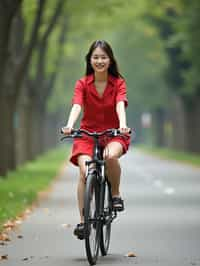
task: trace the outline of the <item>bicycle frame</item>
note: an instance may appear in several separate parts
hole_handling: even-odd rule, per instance
[[[122,135],[119,130],[115,129],[110,129],[99,133],[95,132],[91,133],[86,130],[80,129],[78,130],[73,130],[71,135],[63,137],[62,140],[65,138],[72,138],[81,137],[82,133],[87,135],[93,138],[94,142],[93,152],[92,159],[85,162],[86,166],[86,188],[84,202],[84,208],[83,213],[85,221],[84,232],[85,230],[85,244],[88,261],[89,261],[91,265],[95,265],[98,257],[99,247],[103,256],[107,255],[108,247],[109,249],[110,237],[111,223],[117,216],[117,211],[113,209],[112,205],[112,201],[111,186],[107,178],[105,173],[106,163],[103,156],[99,140],[100,136],[107,135],[112,137]],[[93,208],[90,204],[92,197],[91,195],[94,195],[94,203],[95,201],[94,213],[90,212]],[[94,241],[90,240],[91,233],[91,229],[93,230],[94,227]]]
[[[101,150],[99,143],[99,135],[97,134],[95,135],[93,135],[94,142],[93,153],[92,160],[88,161],[86,161],[86,178],[87,180],[87,175],[92,171],[96,170],[98,173],[99,178],[98,180],[100,184],[104,182],[105,180],[105,162],[102,157]],[[95,164],[95,168],[93,167],[90,168],[90,165],[92,165]],[[100,176],[99,173],[99,167],[101,170]]]
[[[96,171],[97,179],[99,183],[100,187],[100,209],[101,213],[99,213],[100,218],[99,216],[97,219],[101,219],[102,220],[104,219],[103,206],[104,195],[103,194],[103,187],[106,180],[105,169],[105,160],[103,160],[101,152],[101,148],[99,144],[99,135],[94,133],[93,137],[94,141],[93,153],[92,160],[88,161],[86,161],[86,181],[87,179],[87,175],[90,174],[94,174],[94,171]],[[113,215],[105,222],[107,223],[111,223],[117,216],[117,211],[114,211]],[[95,164],[95,167],[91,167],[90,169],[90,165],[92,165]],[[100,173],[99,169],[100,167],[101,171]],[[111,193],[111,191],[108,192]]]

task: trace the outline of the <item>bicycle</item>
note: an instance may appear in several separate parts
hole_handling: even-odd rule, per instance
[[[68,138],[77,138],[82,137],[82,134],[92,137],[94,140],[94,146],[92,160],[86,162],[86,184],[84,200],[84,207],[83,211],[84,219],[84,224],[85,246],[87,258],[90,265],[96,264],[98,258],[99,250],[100,248],[102,256],[107,255],[109,247],[110,242],[111,230],[111,224],[117,216],[117,211],[113,209],[112,205],[112,201],[111,186],[105,173],[105,162],[103,158],[102,150],[99,143],[99,138],[106,135],[111,137],[120,136],[126,136],[120,133],[119,129],[109,129],[99,133],[95,132],[90,132],[86,130],[82,129],[77,130],[73,130],[71,135],[68,135],[61,138],[61,140]]]

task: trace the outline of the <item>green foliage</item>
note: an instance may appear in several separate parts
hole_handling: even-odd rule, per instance
[[[121,1],[110,1],[105,3],[86,1],[83,6],[74,5],[71,1],[69,7],[74,11],[68,16],[69,22],[69,28],[67,36],[67,42],[64,48],[64,54],[63,63],[59,75],[54,92],[49,102],[48,108],[52,111],[62,105],[68,105],[71,101],[72,92],[76,80],[84,74],[84,69],[85,65],[84,58],[90,44],[96,39],[105,39],[110,42],[116,52],[116,56],[119,60],[120,65],[127,78],[128,83],[128,87],[132,87],[137,88],[133,91],[129,91],[129,95],[132,105],[139,105],[149,108],[154,104],[159,105],[163,103],[165,87],[162,77],[162,70],[166,63],[161,45],[153,27],[143,23],[141,17],[145,10],[146,6],[146,1],[138,1],[130,0],[125,2]],[[151,96],[151,102],[146,101],[145,93]],[[126,42],[121,42],[121,40],[126,40]],[[154,93],[158,97],[153,97]],[[108,10],[113,12],[106,12]]]
[[[199,84],[198,74],[200,70],[200,59],[199,55],[200,43],[200,27],[199,29],[200,21],[200,2],[197,0],[188,1],[186,0],[182,1],[180,0],[172,1],[174,0],[165,1],[151,0],[148,4],[150,8],[151,12],[150,11],[151,16],[157,19],[157,21],[161,21],[156,26],[162,28],[163,23],[171,28],[171,32],[164,42],[167,49],[179,49],[180,53],[175,53],[171,59],[171,65],[169,66],[172,74],[174,73],[174,76],[179,77],[180,83],[177,78],[177,87],[176,92],[183,96],[190,98],[195,97],[199,92]],[[168,74],[168,81],[171,77]],[[174,82],[174,88],[176,85]]]
[[[25,31],[25,35],[24,37],[26,43],[29,40],[31,31],[32,29],[34,19],[36,15],[37,9],[38,4],[37,1],[31,0],[26,0],[22,2],[22,13],[24,21]]]
[[[200,23],[200,19],[199,15],[200,11],[200,2],[195,0],[190,2],[185,1],[184,11],[183,12],[180,21],[179,29],[183,37],[183,43],[182,41],[183,51],[183,57],[191,63],[191,66],[189,70],[183,72],[183,77],[185,81],[185,84],[183,89],[185,94],[190,95],[195,95],[199,89],[200,84],[198,74],[200,71],[200,58],[199,54],[200,46],[200,29],[199,27]]]
[[[126,29],[119,33],[118,32],[117,38],[115,41],[117,44],[117,50],[119,55],[119,59],[122,70],[127,80],[129,100],[133,106],[134,106],[139,104],[143,110],[150,110],[150,109],[165,105],[167,98],[166,99],[167,92],[166,94],[167,89],[163,77],[163,73],[167,63],[162,44],[157,33],[154,28],[147,25],[141,21],[136,21],[133,26],[131,23]],[[121,40],[128,40],[125,42],[119,41]]]
[[[89,0],[85,1],[75,0],[77,1],[66,1],[63,11],[62,17],[50,37],[48,51],[46,70],[47,77],[53,73],[58,72],[57,79],[53,92],[48,102],[48,111],[55,112],[62,107],[70,105],[74,85],[76,80],[84,74],[85,63],[84,58],[89,46],[94,39],[105,39],[110,42],[114,50],[122,72],[127,80],[129,90],[128,92],[131,104],[132,111],[139,107],[140,110],[151,110],[160,107],[165,107],[171,91],[167,86],[171,87],[170,79],[182,79],[182,83],[178,84],[177,92],[191,97],[196,94],[199,87],[199,82],[198,75],[200,68],[199,48],[200,43],[199,24],[200,2],[197,0],[190,1],[174,0],[165,1],[159,0],[143,0],[139,1],[135,0],[130,0],[124,1],[120,0],[96,1]],[[23,11],[26,27],[26,36],[28,36],[36,11],[36,3],[34,0],[26,1],[23,2]],[[62,19],[67,21],[66,39],[63,49],[62,63],[58,70],[56,63],[58,51],[58,42]],[[47,0],[43,23],[40,31],[40,35],[43,33],[47,26],[57,1]],[[159,34],[164,22],[172,29],[171,34],[166,39],[161,39]],[[178,47],[180,48],[181,53],[177,56],[175,61],[172,61],[166,51]],[[35,52],[30,70],[33,77],[36,69],[36,60],[37,56]],[[190,68],[178,67],[185,62],[189,62]],[[169,11],[174,13],[176,16],[169,16]]]

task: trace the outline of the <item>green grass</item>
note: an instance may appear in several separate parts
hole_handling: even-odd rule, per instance
[[[157,148],[140,145],[135,146],[137,147],[141,150],[152,154],[158,156],[162,158],[174,160],[189,164],[200,167],[200,155],[191,153],[181,152],[176,151],[165,148]]]
[[[2,229],[3,224],[6,220],[14,218],[22,212],[26,207],[31,205],[36,199],[38,195],[38,192],[43,190],[48,187],[51,182],[58,173],[61,166],[67,157],[68,151],[64,148],[58,148],[38,157],[36,160],[27,163],[19,168],[15,171],[9,172],[6,178],[0,178],[0,232]]]

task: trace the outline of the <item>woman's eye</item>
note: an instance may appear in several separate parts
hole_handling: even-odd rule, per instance
[[[109,58],[105,56],[100,57],[96,56],[95,56],[91,58],[94,60],[96,60],[100,59],[105,60]]]

